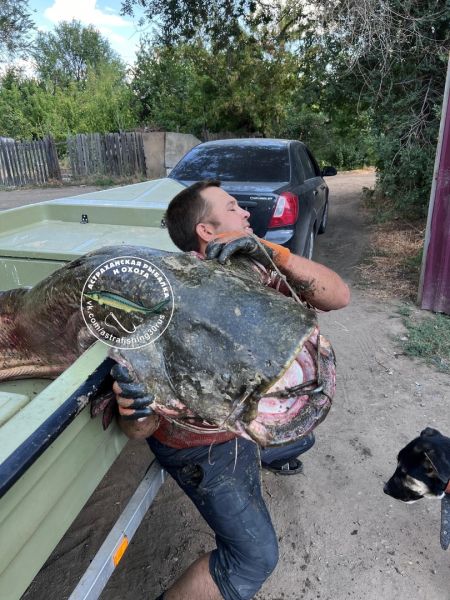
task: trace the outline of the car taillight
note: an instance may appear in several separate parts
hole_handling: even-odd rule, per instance
[[[296,224],[298,214],[298,196],[290,192],[282,192],[278,198],[276,206],[268,227],[272,228]]]

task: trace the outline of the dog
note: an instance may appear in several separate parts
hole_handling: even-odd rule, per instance
[[[441,518],[440,543],[443,550],[447,550],[450,545],[450,438],[443,435],[434,428],[425,428],[419,436],[413,440],[398,453],[398,466],[394,473],[384,486],[384,492],[394,498],[407,503],[413,503],[424,497],[441,499]]]
[[[442,499],[446,494],[450,494],[450,438],[443,435],[435,429],[428,427],[421,432],[420,436],[413,440],[398,453],[398,466],[391,478],[384,484],[384,492],[394,498],[407,503],[413,503],[424,497]]]

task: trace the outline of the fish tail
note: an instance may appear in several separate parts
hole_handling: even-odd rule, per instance
[[[169,298],[166,299],[160,302],[151,308],[150,309],[146,309],[146,314],[150,314],[154,313],[159,314],[164,307],[169,303]]]

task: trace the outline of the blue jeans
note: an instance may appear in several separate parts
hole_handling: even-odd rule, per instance
[[[310,434],[301,439],[281,447],[261,449],[251,441],[241,438],[220,444],[179,450],[171,448],[151,437],[146,440],[158,460],[190,498],[215,534],[217,548],[212,552],[209,566],[211,575],[225,600],[251,600],[278,563],[278,543],[270,516],[261,493],[260,458],[264,464],[295,457],[311,448],[314,443],[314,435]]]

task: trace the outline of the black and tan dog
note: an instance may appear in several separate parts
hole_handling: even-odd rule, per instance
[[[394,473],[384,486],[385,493],[401,501],[411,503],[424,497],[441,499],[445,493],[450,493],[450,438],[442,435],[437,429],[427,428],[421,432],[420,436],[413,440],[398,453],[398,466]]]
[[[439,431],[427,427],[421,434],[401,450],[398,455],[398,466],[393,475],[384,486],[384,493],[404,502],[411,503],[425,497],[430,498],[441,499],[441,524],[440,537],[441,547],[446,551],[450,545],[450,438],[442,435]]]

